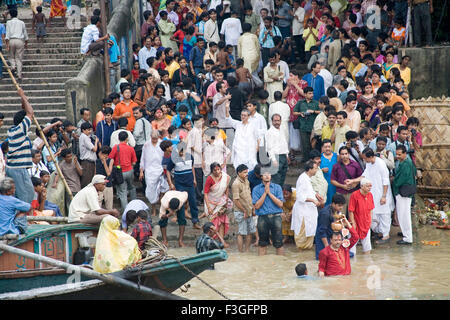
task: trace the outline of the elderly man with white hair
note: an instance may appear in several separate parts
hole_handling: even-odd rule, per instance
[[[140,161],[140,171],[139,180],[145,180],[146,189],[145,190],[145,195],[152,207],[152,217],[157,215],[156,205],[159,201],[161,192],[162,194],[169,190],[169,186],[165,178],[162,162],[164,153],[160,147],[160,142],[158,130],[154,130],[151,134],[151,139],[144,144]]]
[[[374,204],[373,197],[371,192],[372,184],[370,180],[366,178],[362,178],[360,184],[360,189],[351,194],[348,206],[349,219],[353,228],[355,229],[362,244],[362,249],[364,254],[369,254],[372,248],[370,238],[370,229],[372,221],[372,212],[374,208]],[[349,250],[356,255],[356,245]]]
[[[328,58],[322,57],[318,59],[321,69],[319,73],[320,77],[321,75],[324,80],[324,82],[325,92],[326,92],[328,88],[332,86],[333,82],[333,76],[330,71],[326,69],[327,59]]]
[[[6,177],[0,181],[0,235],[11,234],[21,234],[26,232],[27,226],[26,213],[30,212],[31,206],[29,203],[25,202],[14,197],[15,191],[15,184],[13,178]]]
[[[369,147],[364,149],[362,153],[364,161],[366,162],[366,167],[361,177],[352,180],[352,182],[357,182],[364,178],[369,179],[372,183],[372,187],[371,192],[373,196],[374,205],[371,228],[373,232],[377,233],[381,239],[376,241],[377,244],[383,244],[389,241],[389,237],[391,222],[391,214],[395,207],[394,201],[391,188],[389,174],[389,170],[384,160],[376,156],[373,150]]]

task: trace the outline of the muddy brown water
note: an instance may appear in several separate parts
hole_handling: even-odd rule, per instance
[[[359,299],[365,300],[370,299],[384,300],[397,299],[450,299],[450,230],[439,230],[432,226],[418,226],[414,231],[414,244],[410,246],[400,246],[396,244],[399,228],[391,227],[391,243],[381,246],[374,245],[371,255],[362,255],[360,246],[357,246],[357,257],[351,259],[352,274],[348,276],[328,277],[324,279],[308,280],[297,278],[294,269],[298,262],[306,263],[310,276],[317,276],[318,261],[314,260],[314,250],[300,252],[291,244],[285,246],[285,256],[276,256],[274,248],[269,248],[267,256],[257,256],[257,248],[252,247],[248,253],[238,253],[234,240],[230,240],[231,248],[227,250],[228,258],[225,262],[215,263],[215,270],[208,270],[200,274],[201,278],[228,297],[234,300],[252,299],[256,300],[291,299],[334,299],[338,300]],[[173,293],[187,298],[197,300],[224,299],[202,283],[196,278],[187,283],[191,286],[185,294],[179,288]],[[169,253],[178,256],[195,254],[195,248],[190,246],[185,248],[170,248]],[[440,240],[440,246],[430,246],[422,244],[421,240],[432,241]]]

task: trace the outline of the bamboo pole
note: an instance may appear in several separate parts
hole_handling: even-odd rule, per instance
[[[44,133],[35,116],[33,114],[33,120],[40,134],[41,138],[44,142],[46,147],[48,150],[53,162],[54,162],[57,170],[58,175],[60,176],[62,180],[66,190],[71,200],[73,199],[73,195],[61,170],[58,163],[55,158],[52,152]],[[11,71],[9,66],[6,61],[1,51],[0,54],[0,58],[2,59],[3,63],[7,70],[11,79],[17,90],[21,89],[19,85],[15,79]]]
[[[104,54],[104,60],[105,82],[105,89],[106,95],[109,95],[111,91],[110,88],[110,73],[109,66],[110,62],[109,53],[108,43],[109,39],[105,39]],[[107,17],[105,0],[100,0],[101,21],[103,37],[107,34]]]
[[[163,299],[176,300],[188,300],[184,298],[159,289],[140,286],[133,282],[110,274],[102,274],[92,270],[43,256],[20,249],[4,244],[0,243],[0,249],[10,253],[18,255],[63,269],[77,272],[87,277],[100,280],[109,285],[131,290],[137,293],[154,299],[156,297]]]

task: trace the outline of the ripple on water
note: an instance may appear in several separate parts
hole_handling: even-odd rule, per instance
[[[232,299],[250,299],[259,300],[282,299],[335,299],[339,300],[356,299],[449,299],[450,275],[448,267],[450,263],[450,232],[428,226],[419,228],[414,234],[416,244],[405,247],[396,245],[397,238],[393,237],[390,244],[383,247],[374,247],[370,255],[361,255],[361,246],[357,246],[357,256],[352,261],[352,274],[348,276],[340,276],[317,280],[304,280],[296,277],[294,269],[297,263],[302,262],[306,264],[310,275],[316,275],[318,263],[314,258],[314,251],[299,252],[293,247],[286,247],[286,256],[276,256],[273,248],[268,249],[268,255],[259,257],[255,247],[248,253],[240,253],[235,249],[227,250],[229,257],[227,261],[215,264],[215,270],[204,271],[200,276],[214,287]],[[190,299],[221,299],[221,297],[196,279],[192,279],[188,293],[182,295]],[[169,253],[179,256],[194,254],[196,249],[190,247],[181,249],[170,249]],[[422,245],[420,240],[440,240],[442,245],[435,247]],[[181,294],[179,289],[175,294]]]

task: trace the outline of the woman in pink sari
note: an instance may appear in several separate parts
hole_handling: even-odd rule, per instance
[[[223,172],[219,163],[215,162],[211,164],[211,173],[208,177],[205,183],[204,194],[205,214],[218,231],[223,238],[227,234],[229,227],[229,219],[227,215],[227,210],[232,208],[233,204],[231,200],[228,196],[229,189],[228,188],[230,181],[230,176]],[[230,246],[225,242],[224,247],[226,248]]]
[[[289,148],[291,151],[290,155],[292,161],[293,154],[293,150],[300,150],[301,148],[299,130],[294,127],[294,123],[298,117],[293,115],[293,110],[295,106],[299,100],[303,100],[305,97],[303,90],[308,86],[307,82],[299,78],[299,74],[295,71],[291,71],[290,76],[288,80],[286,88],[283,93],[283,99],[284,97],[291,110],[291,113],[289,121]]]

